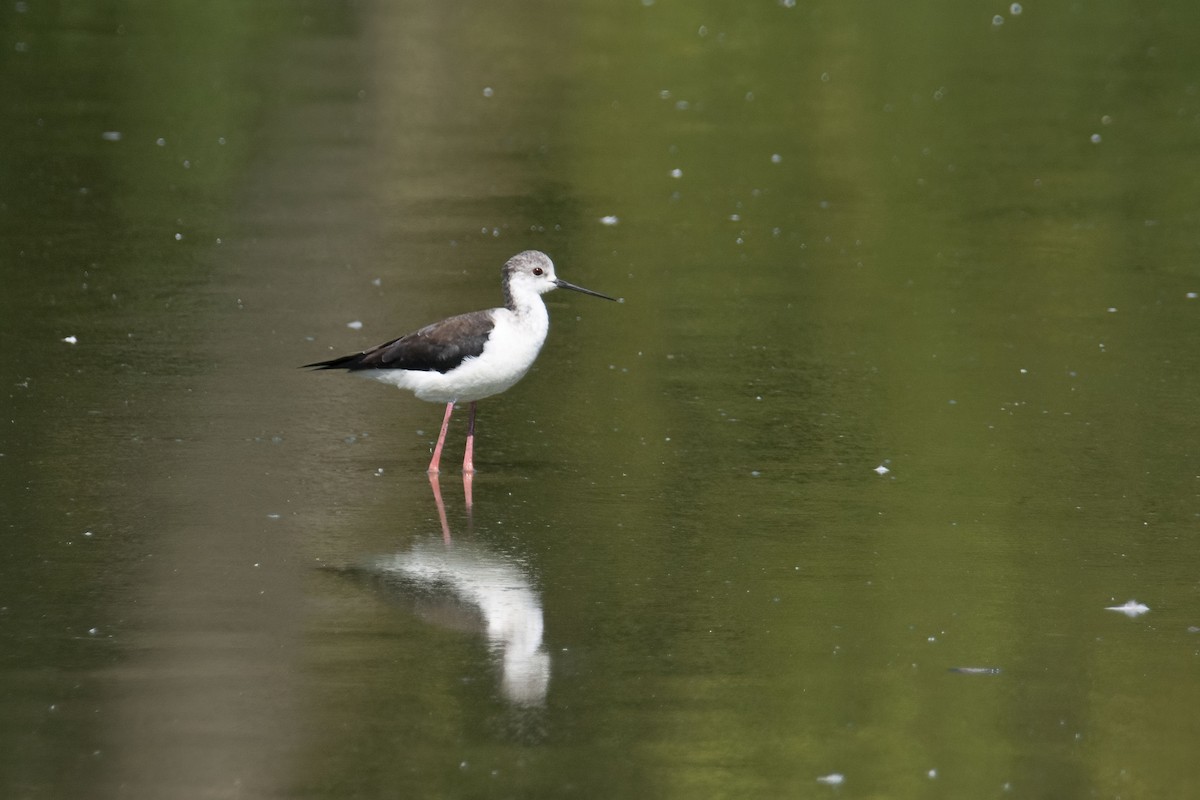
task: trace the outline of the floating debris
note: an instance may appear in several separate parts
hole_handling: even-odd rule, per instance
[[[1106,607],[1106,610],[1110,610],[1122,613],[1131,618],[1134,618],[1152,610],[1146,605],[1135,600],[1128,600],[1125,604],[1118,606]]]
[[[872,470],[881,476],[886,474],[890,472],[889,468],[881,464]]]
[[[996,675],[1001,674],[1002,670],[998,667],[951,667],[946,671],[958,674],[971,675]]]
[[[358,320],[347,322],[347,327],[356,330],[361,330],[363,327],[363,322]]]
[[[844,775],[839,773],[829,773],[831,774],[817,777],[816,782],[834,786],[841,785],[845,779]]]
[[[68,336],[63,338],[62,341],[69,344],[73,345],[77,343],[77,337],[73,335]]]
[[[616,226],[619,222],[619,218],[615,215],[607,215],[600,218],[601,224],[608,226]]]

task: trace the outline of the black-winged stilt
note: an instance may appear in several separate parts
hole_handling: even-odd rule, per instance
[[[428,472],[436,475],[450,419],[456,402],[470,402],[470,412],[463,466],[464,473],[472,473],[476,401],[505,391],[519,381],[533,364],[548,334],[549,316],[541,295],[560,287],[609,300],[616,299],[556,278],[553,261],[541,251],[521,252],[508,260],[501,271],[505,306],[454,316],[432,324],[414,332],[355,354],[304,366],[317,369],[345,369],[413,392],[418,399],[446,404],[446,410]]]

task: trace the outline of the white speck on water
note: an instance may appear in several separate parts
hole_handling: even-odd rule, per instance
[[[90,538],[94,535],[92,531],[88,530],[83,533],[83,536],[86,537]]]
[[[1112,116],[1106,114],[1101,116],[1100,120],[1102,125],[1108,126],[1112,124],[1113,120]]]
[[[190,169],[191,164],[190,160],[183,160],[182,165],[184,169]]]
[[[1021,14],[1023,10],[1022,4],[1013,2],[1010,6],[1009,11],[1012,16],[1017,16]]]
[[[1185,297],[1188,299],[1195,299],[1200,298],[1200,292],[1191,291],[1186,293]]]
[[[267,518],[272,520],[276,520],[281,519],[282,515],[276,512],[272,512],[267,514]]]
[[[778,164],[782,162],[782,157],[779,153],[775,153],[770,156],[771,163]]]
[[[1128,600],[1125,604],[1118,606],[1106,607],[1106,610],[1110,610],[1122,613],[1131,618],[1135,618],[1151,610],[1148,606],[1135,600]]]
[[[226,138],[220,135],[217,139],[217,143],[222,146],[226,144],[227,142]]]
[[[160,147],[166,146],[166,141],[164,137],[160,137],[156,139],[155,144]]]
[[[753,477],[759,477],[761,476],[761,472],[757,470],[752,470],[749,474]]]
[[[1025,368],[1020,368],[1019,371],[1022,375],[1028,374],[1028,370]]]
[[[100,631],[99,630],[98,628],[94,627],[88,630],[89,635],[94,636],[98,635]]]
[[[841,785],[845,779],[844,775],[839,773],[831,773],[827,775],[817,777],[817,782],[828,785],[835,786]]]
[[[106,131],[101,133],[101,138],[106,141],[110,141],[114,142],[122,140],[122,133],[119,131]]]
[[[618,224],[620,220],[616,215],[606,215],[599,219],[600,223],[606,226],[614,226]]]
[[[890,472],[889,468],[881,464],[873,469],[877,474],[881,476],[886,474]]]
[[[670,99],[671,95],[671,91],[667,89],[663,89],[659,91],[659,98],[665,100]]]
[[[177,241],[181,241],[184,237],[182,233],[176,233],[173,238]]]
[[[77,343],[77,337],[73,335],[62,338],[63,342],[73,345]]]
[[[483,96],[489,98],[494,97],[494,91],[492,87],[484,87],[482,91]]]
[[[939,776],[936,769],[931,769],[927,771],[927,776],[931,779],[935,779]]]
[[[361,330],[363,327],[363,322],[358,320],[354,320],[346,324],[348,328],[355,330]]]
[[[740,221],[741,217],[737,214],[732,214],[729,216],[729,220],[735,222]]]
[[[1100,134],[1096,133],[1091,135],[1090,140],[1093,144],[1099,144],[1102,140]]]
[[[1106,309],[1108,313],[1115,313],[1119,310],[1115,307],[1109,307]]]
[[[683,100],[677,100],[674,106],[676,110],[684,111],[689,109],[690,105],[689,101]]]
[[[377,287],[381,286],[382,282],[382,280],[379,276],[371,281],[372,285],[376,286]]]
[[[830,73],[826,72],[822,72],[820,76],[820,81],[828,83],[830,80]]]
[[[992,17],[992,25],[998,27],[1004,24],[1004,17],[998,14]]]
[[[670,176],[677,179],[682,177],[683,173],[681,169],[677,168],[670,171]]]

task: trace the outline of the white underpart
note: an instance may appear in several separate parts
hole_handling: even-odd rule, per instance
[[[363,370],[360,375],[411,391],[421,400],[440,403],[472,402],[503,392],[518,382],[528,371],[535,361],[546,339],[550,318],[540,295],[553,289],[555,276],[552,269],[541,277],[517,275],[510,288],[517,311],[499,307],[490,311],[494,325],[481,356],[466,359],[456,368],[446,373],[429,370]]]

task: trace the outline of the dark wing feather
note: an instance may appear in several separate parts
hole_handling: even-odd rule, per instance
[[[466,358],[480,356],[494,325],[490,311],[478,311],[449,318],[425,327],[417,331],[371,348],[362,352],[304,366],[317,369],[345,369],[353,371],[376,369],[393,369],[447,372],[461,364]]]

